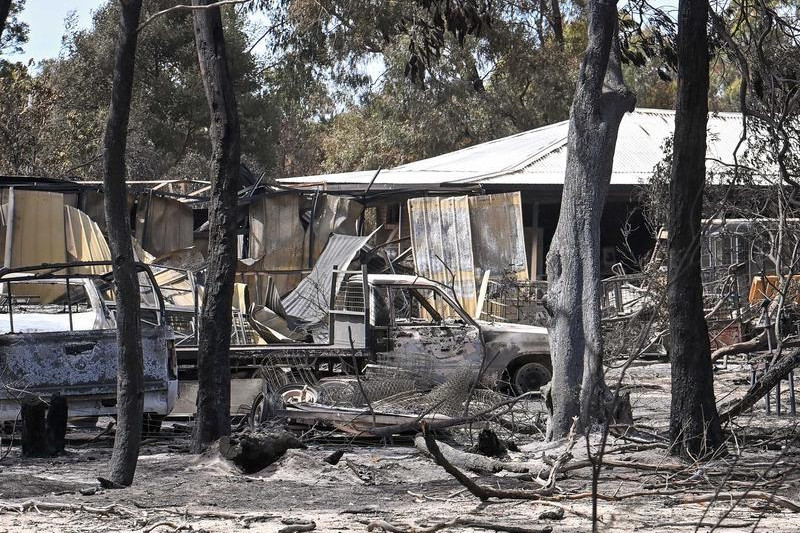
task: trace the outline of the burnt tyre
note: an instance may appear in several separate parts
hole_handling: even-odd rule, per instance
[[[273,392],[266,386],[262,390],[254,399],[248,417],[248,421],[251,429],[255,429],[261,424],[275,417],[276,410],[284,408],[284,402],[280,394]]]
[[[552,379],[552,371],[543,364],[536,362],[529,362],[524,364],[514,371],[512,382],[514,390],[517,394],[523,394],[529,392],[537,392]]]
[[[264,410],[265,412],[265,397],[263,393],[259,393],[254,400],[248,417],[248,421],[251,429],[257,428],[265,419]]]

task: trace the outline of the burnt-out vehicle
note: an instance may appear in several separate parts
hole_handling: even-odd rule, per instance
[[[426,365],[436,383],[465,368],[473,368],[480,372],[485,381],[499,388],[511,389],[517,393],[535,391],[551,380],[551,367],[547,330],[542,327],[508,323],[474,320],[456,301],[452,291],[440,283],[417,276],[407,275],[368,275],[368,284],[371,297],[371,338],[373,351],[383,364],[407,367],[412,360]]]
[[[53,394],[66,397],[70,417],[93,417],[116,414],[117,364],[118,353],[111,267],[110,262],[83,262],[0,269],[0,421],[14,421],[18,416],[22,402],[48,400]],[[163,300],[148,265],[137,264],[142,295],[142,327],[141,337],[144,377],[144,410],[148,421],[155,422],[171,411],[177,395],[177,365],[171,329],[165,324]]]
[[[536,391],[552,378],[547,329],[542,327],[474,320],[455,299],[450,289],[434,281],[411,275],[378,275],[340,271],[334,273],[334,280],[328,316],[328,338],[326,343],[260,346],[262,379],[259,394],[253,398],[251,413],[254,421],[264,420],[284,404],[304,404],[357,405],[363,402],[363,394],[385,399],[392,391],[427,390],[452,380],[480,380],[483,385],[508,393],[517,394]],[[301,415],[316,419],[321,414],[291,411],[291,419]],[[355,387],[351,376],[357,372],[363,376]],[[346,399],[339,393],[355,390],[356,394]],[[294,362],[288,358],[293,351],[296,355]],[[238,387],[234,379],[232,389]]]

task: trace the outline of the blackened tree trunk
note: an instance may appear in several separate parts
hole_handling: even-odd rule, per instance
[[[47,440],[49,449],[52,455],[57,455],[65,451],[66,437],[68,418],[68,405],[66,397],[59,395],[52,395],[47,412],[46,422]]]
[[[591,0],[588,6],[588,45],[582,61],[570,115],[567,151],[567,167],[558,225],[547,258],[548,289],[546,307],[552,317],[549,329],[553,369],[553,377],[549,392],[551,407],[548,434],[550,438],[561,438],[569,432],[574,417],[578,417],[580,430],[588,430],[593,422],[606,420],[610,394],[604,380],[602,364],[602,342],[600,318],[600,220],[607,195],[619,125],[625,112],[632,111],[635,105],[635,97],[626,87],[622,77],[617,30],[617,11],[615,3]]]
[[[199,63],[210,111],[212,154],[210,174],[211,196],[209,207],[209,254],[206,276],[205,294],[200,321],[200,332],[198,352],[198,376],[199,386],[192,449],[197,453],[222,436],[230,434],[230,373],[229,350],[231,331],[231,307],[237,255],[236,251],[237,197],[240,151],[238,112],[227,61],[220,7],[193,10],[195,37]],[[195,6],[210,4],[209,0],[192,0]]]
[[[47,406],[43,401],[37,399],[24,401],[21,406],[22,432],[22,457],[47,457],[50,455],[48,443],[45,419]]]
[[[715,402],[709,336],[704,316],[700,264],[700,243],[702,196],[705,177],[706,135],[708,109],[709,61],[707,32],[708,6],[706,0],[680,0],[678,26],[678,86],[670,195],[668,285],[667,289],[671,344],[672,393],[670,427],[673,453],[688,458],[698,458],[716,450],[723,442],[719,418]]]
[[[6,23],[10,10],[11,4],[11,0],[0,0],[0,39],[2,39],[2,36]]]
[[[104,136],[104,203],[109,243],[113,264],[118,348],[117,425],[111,464],[111,479],[116,485],[129,486],[133,481],[140,447],[143,412],[143,363],[141,341],[139,284],[135,267],[127,200],[125,152],[133,82],[138,23],[141,9],[141,0],[120,0],[120,19],[115,58],[110,108]]]
[[[564,38],[562,16],[560,9],[560,0],[551,0],[550,9],[551,7],[551,22],[555,41],[559,46],[563,48],[564,42]]]

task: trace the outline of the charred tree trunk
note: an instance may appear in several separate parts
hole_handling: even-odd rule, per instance
[[[42,400],[25,400],[21,406],[22,432],[22,456],[27,457],[50,457],[45,419],[46,410],[47,406]]]
[[[680,0],[678,26],[678,84],[670,199],[668,285],[667,289],[671,344],[672,397],[670,423],[670,437],[673,443],[672,453],[688,458],[698,458],[716,450],[723,442],[720,422],[715,403],[710,345],[704,313],[700,260],[700,242],[702,197],[705,175],[706,135],[708,109],[709,63],[707,31],[708,5],[705,0]]]
[[[68,405],[67,400],[64,396],[58,395],[51,395],[50,402],[47,412],[46,423],[47,440],[49,449],[52,455],[57,455],[65,451],[68,416]]]
[[[0,39],[2,39],[2,36],[6,23],[10,10],[11,4],[11,0],[0,0]]]
[[[562,16],[560,9],[560,4],[559,0],[551,0],[551,22],[555,41],[559,46],[563,48],[564,42],[564,38]]]
[[[104,136],[104,203],[109,243],[113,263],[118,349],[117,406],[118,418],[111,464],[111,481],[120,486],[129,486],[133,481],[140,447],[143,412],[143,364],[141,338],[139,285],[134,261],[127,198],[125,152],[133,83],[137,30],[142,0],[120,0],[120,23],[115,58],[110,108]]]
[[[634,109],[635,97],[625,86],[621,71],[619,45],[617,38],[617,9],[614,3],[591,0],[588,6],[588,44],[581,66],[570,116],[567,152],[567,167],[558,225],[547,258],[548,289],[546,307],[551,316],[549,330],[553,369],[553,377],[549,392],[551,407],[548,434],[550,438],[560,438],[568,434],[574,417],[579,417],[581,430],[587,430],[594,421],[605,421],[610,395],[603,376],[600,301],[600,219],[603,211],[610,179],[618,129],[624,113]]]
[[[210,174],[211,186],[211,198],[209,206],[209,254],[206,276],[205,296],[200,321],[200,333],[198,351],[198,376],[199,386],[192,449],[197,453],[222,436],[230,435],[230,374],[229,351],[232,318],[231,309],[236,259],[237,195],[240,153],[238,112],[227,61],[220,7],[193,10],[194,28],[199,63],[210,111],[212,154]],[[208,0],[193,0],[193,5],[207,5]]]

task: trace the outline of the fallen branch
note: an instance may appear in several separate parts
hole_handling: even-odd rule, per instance
[[[217,519],[227,519],[247,523],[280,518],[280,516],[268,513],[254,512],[238,513],[223,511],[213,511],[184,509],[157,507],[146,507],[147,511],[152,512],[161,512],[171,514],[178,516],[187,517]]]
[[[686,471],[689,467],[679,464],[657,464],[641,463],[629,461],[625,461],[610,459],[603,459],[603,467],[619,468],[623,468],[635,470],[652,471],[663,471],[676,473]],[[587,459],[571,463],[562,467],[562,472],[578,470],[584,468],[592,467],[592,461]]]
[[[571,458],[571,450],[575,442],[575,422],[568,438],[568,443],[565,450],[556,461],[551,470],[547,481],[543,487],[535,491],[528,490],[500,489],[480,485],[476,483],[448,461],[442,453],[436,441],[430,432],[427,424],[423,423],[422,428],[426,446],[429,452],[433,456],[434,460],[474,495],[483,501],[493,498],[508,499],[537,500],[552,494],[555,488],[555,478],[562,465]]]
[[[105,429],[95,436],[89,440],[85,442],[76,445],[73,447],[83,447],[96,442],[98,440],[111,432],[115,425],[115,421],[109,421],[109,422]]]
[[[97,507],[80,504],[74,504],[28,500],[21,503],[0,502],[0,512],[7,512],[11,511],[20,513],[32,510],[38,512],[43,510],[50,511],[58,511],[83,512],[105,516],[116,515],[130,517],[136,516],[132,511],[116,504],[112,504],[104,507]]]
[[[680,499],[680,503],[684,504],[695,503],[703,503],[717,501],[724,499],[737,500],[751,499],[767,501],[771,503],[796,513],[800,513],[800,504],[792,500],[777,495],[759,491],[749,491],[745,492],[721,492],[717,494],[691,495],[686,495]]]
[[[753,338],[742,342],[736,343],[721,347],[714,351],[711,355],[712,363],[727,355],[733,355],[755,351],[767,344],[767,329],[764,329],[760,334]]]
[[[733,528],[737,529],[750,527],[755,523],[752,521],[729,522],[718,524],[712,522],[682,521],[676,522],[664,522],[647,526],[651,528],[678,527],[686,527],[686,526],[698,528],[703,527],[708,527],[720,529],[721,528]]]
[[[288,524],[287,527],[281,528],[277,533],[296,533],[307,532],[312,531],[316,529],[316,522],[312,520],[313,521],[304,521],[288,520],[284,520],[283,523]]]
[[[150,533],[160,527],[166,527],[170,528],[174,531],[178,531],[185,530],[191,531],[193,530],[192,526],[184,524],[175,524],[174,522],[166,521],[161,521],[142,529],[140,533]]]
[[[578,493],[562,495],[561,498],[564,500],[577,500],[595,497],[600,500],[607,501],[619,501],[632,498],[682,494],[686,491],[683,489],[676,489],[674,490],[650,491],[639,491],[627,493],[609,495],[600,493],[596,494],[589,492]]]
[[[218,8],[227,5],[241,4],[250,2],[253,0],[222,0],[211,4],[201,5],[186,5],[182,4],[173,6],[155,13],[149,17],[137,27],[137,32],[142,30],[157,18],[172,12],[182,10],[204,10],[214,8]]]
[[[516,473],[528,473],[532,471],[531,469],[541,465],[533,465],[525,463],[508,463],[478,454],[465,452],[457,450],[446,444],[438,442],[439,450],[449,463],[457,467],[468,470],[480,473],[495,473],[503,470]],[[430,453],[426,443],[426,438],[419,434],[414,440],[415,447],[425,453]]]
[[[737,401],[719,416],[722,422],[728,422],[757,403],[761,399],[781,381],[792,370],[800,365],[800,349],[797,349],[775,362],[769,369],[747,392],[744,397]]]
[[[385,532],[394,533],[432,533],[449,527],[460,526],[464,526],[479,529],[484,529],[501,532],[514,533],[548,533],[552,532],[552,527],[548,526],[540,528],[531,528],[498,524],[460,517],[447,522],[440,522],[427,527],[414,527],[398,526],[383,520],[376,520],[372,521],[367,524],[367,531],[381,530]]]

